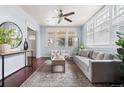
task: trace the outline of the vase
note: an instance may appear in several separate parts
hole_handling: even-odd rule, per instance
[[[24,46],[24,50],[28,50],[28,43],[25,37]]]

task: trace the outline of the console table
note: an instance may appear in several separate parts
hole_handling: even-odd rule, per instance
[[[4,60],[5,56],[12,55],[16,54],[25,53],[25,67],[32,67],[33,65],[33,50],[23,50],[19,51],[13,51],[4,53],[0,53],[0,55],[2,58],[2,85],[0,85],[2,87],[4,87],[4,82],[5,78],[4,73],[4,62],[5,64]],[[27,52],[31,52],[31,65],[27,65],[26,62],[26,56],[27,58],[26,54]]]

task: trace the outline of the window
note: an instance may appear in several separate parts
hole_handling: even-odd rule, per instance
[[[73,31],[68,31],[68,47],[77,47],[78,45],[78,39],[75,32]]]
[[[119,16],[124,13],[124,5],[116,5],[112,7],[112,13],[113,11],[112,16],[114,18],[118,16]]]
[[[63,37],[58,37],[60,38],[56,38],[56,46],[59,47],[65,47],[65,38]]]
[[[54,46],[55,41],[54,38],[55,37],[48,37],[48,46],[50,47]]]
[[[88,45],[103,45],[111,43],[110,42],[110,8],[108,7],[106,7],[104,8],[94,16],[95,17],[91,19],[87,24],[87,42],[86,40],[87,44]]]
[[[55,37],[55,32],[53,31],[49,31],[48,34],[48,39],[47,44],[49,45],[46,45],[50,47],[54,46],[55,40],[54,35]]]
[[[65,39],[66,33],[66,32],[62,30],[58,30],[57,32],[56,30],[56,37],[55,35],[56,41],[56,47],[65,47],[66,46],[65,41],[66,37]]]
[[[94,44],[94,40],[93,42],[94,38],[94,24],[92,19],[87,25],[87,45],[93,45]]]
[[[100,45],[109,44],[110,39],[109,41],[110,38],[110,15],[109,8],[107,7],[105,8],[100,12],[99,13],[96,17],[95,19],[94,34],[94,44],[96,45]]]
[[[78,38],[76,37],[69,37],[68,40],[68,46],[71,47],[77,47],[78,45]]]
[[[112,19],[113,17],[112,23],[113,21],[112,26],[112,37],[113,41],[112,39],[112,44],[115,45],[115,41],[118,39],[116,35],[117,35],[116,32],[124,32],[124,21],[123,16],[120,15],[124,15],[124,5],[114,5],[116,6],[112,6]]]
[[[76,29],[66,29],[58,28],[60,29],[53,28],[52,29],[48,29],[47,34],[47,46],[50,47],[77,47],[78,45],[78,41],[77,34],[75,30]]]

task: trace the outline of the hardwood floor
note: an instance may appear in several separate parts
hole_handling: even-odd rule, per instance
[[[32,74],[38,67],[42,65],[42,63],[47,59],[45,58],[38,58],[40,59],[33,58],[33,67],[25,67],[12,74],[5,79],[5,87],[18,87]],[[28,64],[32,63],[31,62],[31,58],[28,58]]]

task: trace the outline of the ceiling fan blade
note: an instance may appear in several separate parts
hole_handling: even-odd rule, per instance
[[[53,17],[51,18],[60,18],[57,16]]]
[[[73,21],[67,18],[63,18],[66,20],[70,22],[71,22]]]
[[[69,16],[75,14],[74,12],[70,12],[70,13],[63,14],[63,16]]]

